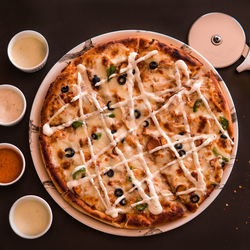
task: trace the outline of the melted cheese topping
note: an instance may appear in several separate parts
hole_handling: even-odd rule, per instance
[[[128,54],[128,65],[120,70],[119,74],[115,73],[110,76],[110,83],[105,77],[94,85],[101,86],[109,93],[110,87],[114,85],[113,81],[118,75],[126,73],[126,89],[119,94],[124,97],[121,101],[111,104],[110,108],[116,109],[115,113],[119,119],[125,123],[127,127],[123,127],[114,135],[110,128],[113,123],[113,119],[109,117],[110,113],[107,113],[107,108],[100,100],[96,91],[91,88],[87,73],[87,68],[80,63],[77,67],[77,94],[72,98],[70,103],[64,104],[43,126],[43,133],[48,136],[52,136],[56,132],[71,126],[74,121],[82,121],[83,136],[86,140],[86,148],[79,148],[79,157],[76,165],[65,172],[68,187],[72,189],[81,186],[81,196],[91,203],[91,197],[97,195],[100,200],[99,208],[103,208],[106,214],[114,218],[120,213],[124,213],[142,204],[147,204],[147,209],[154,215],[162,213],[163,209],[160,200],[175,196],[170,190],[159,190],[155,181],[161,173],[169,175],[169,181],[175,186],[181,183],[186,186],[186,190],[175,192],[176,196],[185,195],[197,191],[205,195],[207,190],[205,178],[205,171],[202,167],[200,156],[198,152],[217,140],[219,136],[214,133],[195,135],[191,134],[190,116],[186,113],[184,97],[196,93],[203,103],[206,110],[205,116],[213,120],[220,131],[228,136],[210,107],[207,100],[200,90],[203,83],[202,77],[196,80],[190,78],[190,72],[184,60],[177,60],[174,65],[175,73],[171,75],[171,81],[175,81],[175,87],[152,92],[146,86],[142,79],[138,64],[158,55],[158,50],[154,50],[138,58],[138,54],[134,51]],[[174,105],[174,112],[182,117],[184,124],[185,136],[169,135],[162,127],[159,118],[162,113],[172,109]],[[107,185],[104,175],[110,169],[115,170],[117,175],[121,172],[120,179],[124,178],[124,168],[133,187],[127,189],[120,197],[111,199],[113,190]],[[151,119],[155,128],[150,135],[155,138],[163,138],[166,142],[151,149],[146,152],[137,132],[144,121]],[[57,126],[50,126],[52,120],[66,110],[73,102],[78,102],[80,115]],[[159,161],[160,167],[155,166],[149,159],[149,155],[170,149],[174,157],[172,161]],[[125,209],[117,206],[124,198],[128,198],[136,189],[140,200],[132,201]],[[134,147],[124,145],[124,150],[118,147],[122,139],[128,135],[134,138]],[[91,139],[89,129],[94,127],[102,134],[102,138],[97,143]],[[71,176],[84,167],[85,169],[85,178],[73,180]],[[142,119],[135,119],[135,109],[140,106],[146,114]],[[105,163],[104,157],[113,147],[115,151],[115,157]],[[185,151],[185,155],[180,155],[176,148],[176,143],[182,144]],[[85,113],[83,108],[88,103],[92,105],[94,111]],[[142,171],[146,177],[139,179],[136,171]],[[176,172],[180,166],[183,176],[177,176]],[[132,162],[137,164],[138,169],[134,170],[131,166]],[[135,81],[138,88],[139,93],[135,93]],[[86,161],[85,156],[90,153],[90,159]],[[202,141],[198,147],[195,143],[197,140]],[[193,113],[192,119],[196,118],[197,114]],[[156,103],[162,103],[158,109]],[[166,101],[166,95],[170,96]],[[196,172],[196,178],[192,173]],[[228,137],[231,143],[233,141]]]

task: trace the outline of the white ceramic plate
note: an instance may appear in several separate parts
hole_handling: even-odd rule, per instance
[[[169,231],[182,225],[188,222],[194,218],[207,208],[215,199],[225,184],[231,172],[234,162],[237,150],[238,140],[238,125],[235,107],[226,85],[217,72],[209,62],[196,51],[178,40],[162,34],[148,31],[136,30],[127,30],[123,31],[117,31],[101,35],[88,40],[78,45],[61,58],[51,69],[41,84],[33,103],[30,118],[29,136],[30,140],[30,149],[34,164],[38,175],[45,188],[56,202],[69,214],[80,222],[97,230],[111,234],[125,236],[146,236]],[[221,183],[201,205],[195,213],[190,213],[187,217],[179,219],[168,224],[148,229],[141,230],[119,229],[108,225],[81,213],[66,202],[55,188],[46,171],[42,160],[39,143],[39,134],[40,114],[44,99],[50,84],[54,81],[56,77],[67,65],[69,61],[79,56],[92,47],[99,43],[104,43],[113,40],[126,38],[128,37],[142,37],[151,39],[154,38],[167,44],[171,44],[182,49],[200,60],[208,70],[213,70],[221,83],[230,107],[232,117],[235,142],[232,157],[227,167],[224,172]]]

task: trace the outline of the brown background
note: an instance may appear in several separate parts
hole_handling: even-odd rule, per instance
[[[250,0],[225,1],[214,0],[206,1],[175,1],[141,0],[125,1],[103,1],[91,0],[87,1],[67,0],[55,1],[51,0],[33,1],[9,1],[5,0],[0,3],[0,84],[9,83],[19,87],[24,93],[27,99],[27,112],[21,123],[13,127],[0,127],[0,142],[6,142],[16,144],[23,152],[27,160],[26,170],[21,180],[17,183],[8,187],[0,187],[0,250],[31,249],[118,249],[169,249],[247,249],[249,245],[249,203],[249,168],[250,162],[249,135],[250,119],[249,115],[250,103],[250,71],[239,74],[235,71],[236,66],[240,64],[241,59],[231,66],[227,68],[219,70],[231,93],[235,103],[239,121],[240,138],[237,159],[231,175],[227,183],[217,199],[199,216],[185,225],[169,232],[145,238],[127,238],[109,235],[90,228],[74,220],[55,203],[43,187],[37,175],[30,155],[28,139],[28,121],[33,100],[40,84],[47,73],[60,57],[73,47],[91,37],[111,31],[125,29],[142,29],[160,32],[187,42],[187,33],[192,23],[201,15],[209,12],[218,11],[232,15],[242,24],[248,38],[250,33]],[[38,195],[48,201],[52,208],[54,216],[54,220],[50,231],[44,236],[35,240],[25,240],[19,237],[11,230],[8,220],[9,209],[14,201],[20,197],[29,194]],[[27,29],[32,29],[42,33],[47,38],[50,48],[50,52],[47,64],[41,71],[31,74],[23,73],[12,66],[8,59],[6,51],[9,40],[15,33]]]

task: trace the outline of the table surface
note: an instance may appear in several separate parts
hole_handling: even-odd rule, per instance
[[[193,22],[201,15],[211,12],[223,12],[233,16],[241,23],[247,35],[250,35],[250,1],[217,0],[203,1],[196,0],[184,1],[153,1],[143,0],[125,1],[69,0],[53,1],[49,0],[37,1],[23,1],[1,1],[0,11],[0,84],[8,83],[16,86],[22,90],[27,99],[27,109],[24,119],[17,125],[13,127],[0,127],[0,143],[4,142],[13,143],[21,149],[26,159],[26,169],[22,178],[14,185],[0,188],[0,223],[1,249],[5,250],[26,249],[42,249],[55,247],[59,249],[80,249],[90,247],[94,249],[146,249],[160,248],[172,249],[246,249],[249,244],[249,173],[250,157],[248,148],[250,139],[248,129],[250,122],[249,110],[250,102],[250,72],[237,73],[235,68],[242,62],[242,58],[228,68],[218,70],[227,85],[235,103],[239,122],[239,144],[237,158],[232,172],[225,187],[213,203],[200,215],[188,223],[174,230],[162,234],[141,238],[129,238],[110,235],[90,228],[78,222],[60,208],[45,190],[40,181],[36,172],[30,155],[28,130],[30,110],[35,96],[40,84],[52,66],[57,62],[59,58],[72,48],[91,37],[111,31],[129,29],[140,29],[156,31],[176,38],[187,43],[187,33]],[[31,240],[26,240],[19,237],[10,229],[8,218],[9,210],[14,201],[20,197],[29,194],[39,195],[47,201],[52,208],[54,217],[52,226],[48,233],[39,239]],[[8,42],[14,34],[25,29],[31,29],[40,32],[47,38],[50,48],[48,62],[42,70],[32,74],[24,73],[15,68],[9,61],[6,53]]]

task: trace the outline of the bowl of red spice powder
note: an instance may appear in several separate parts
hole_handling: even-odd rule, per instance
[[[25,159],[21,151],[15,146],[11,144],[7,143],[0,143],[0,185],[3,186],[10,185],[16,182],[20,179],[24,172],[25,168]]]

